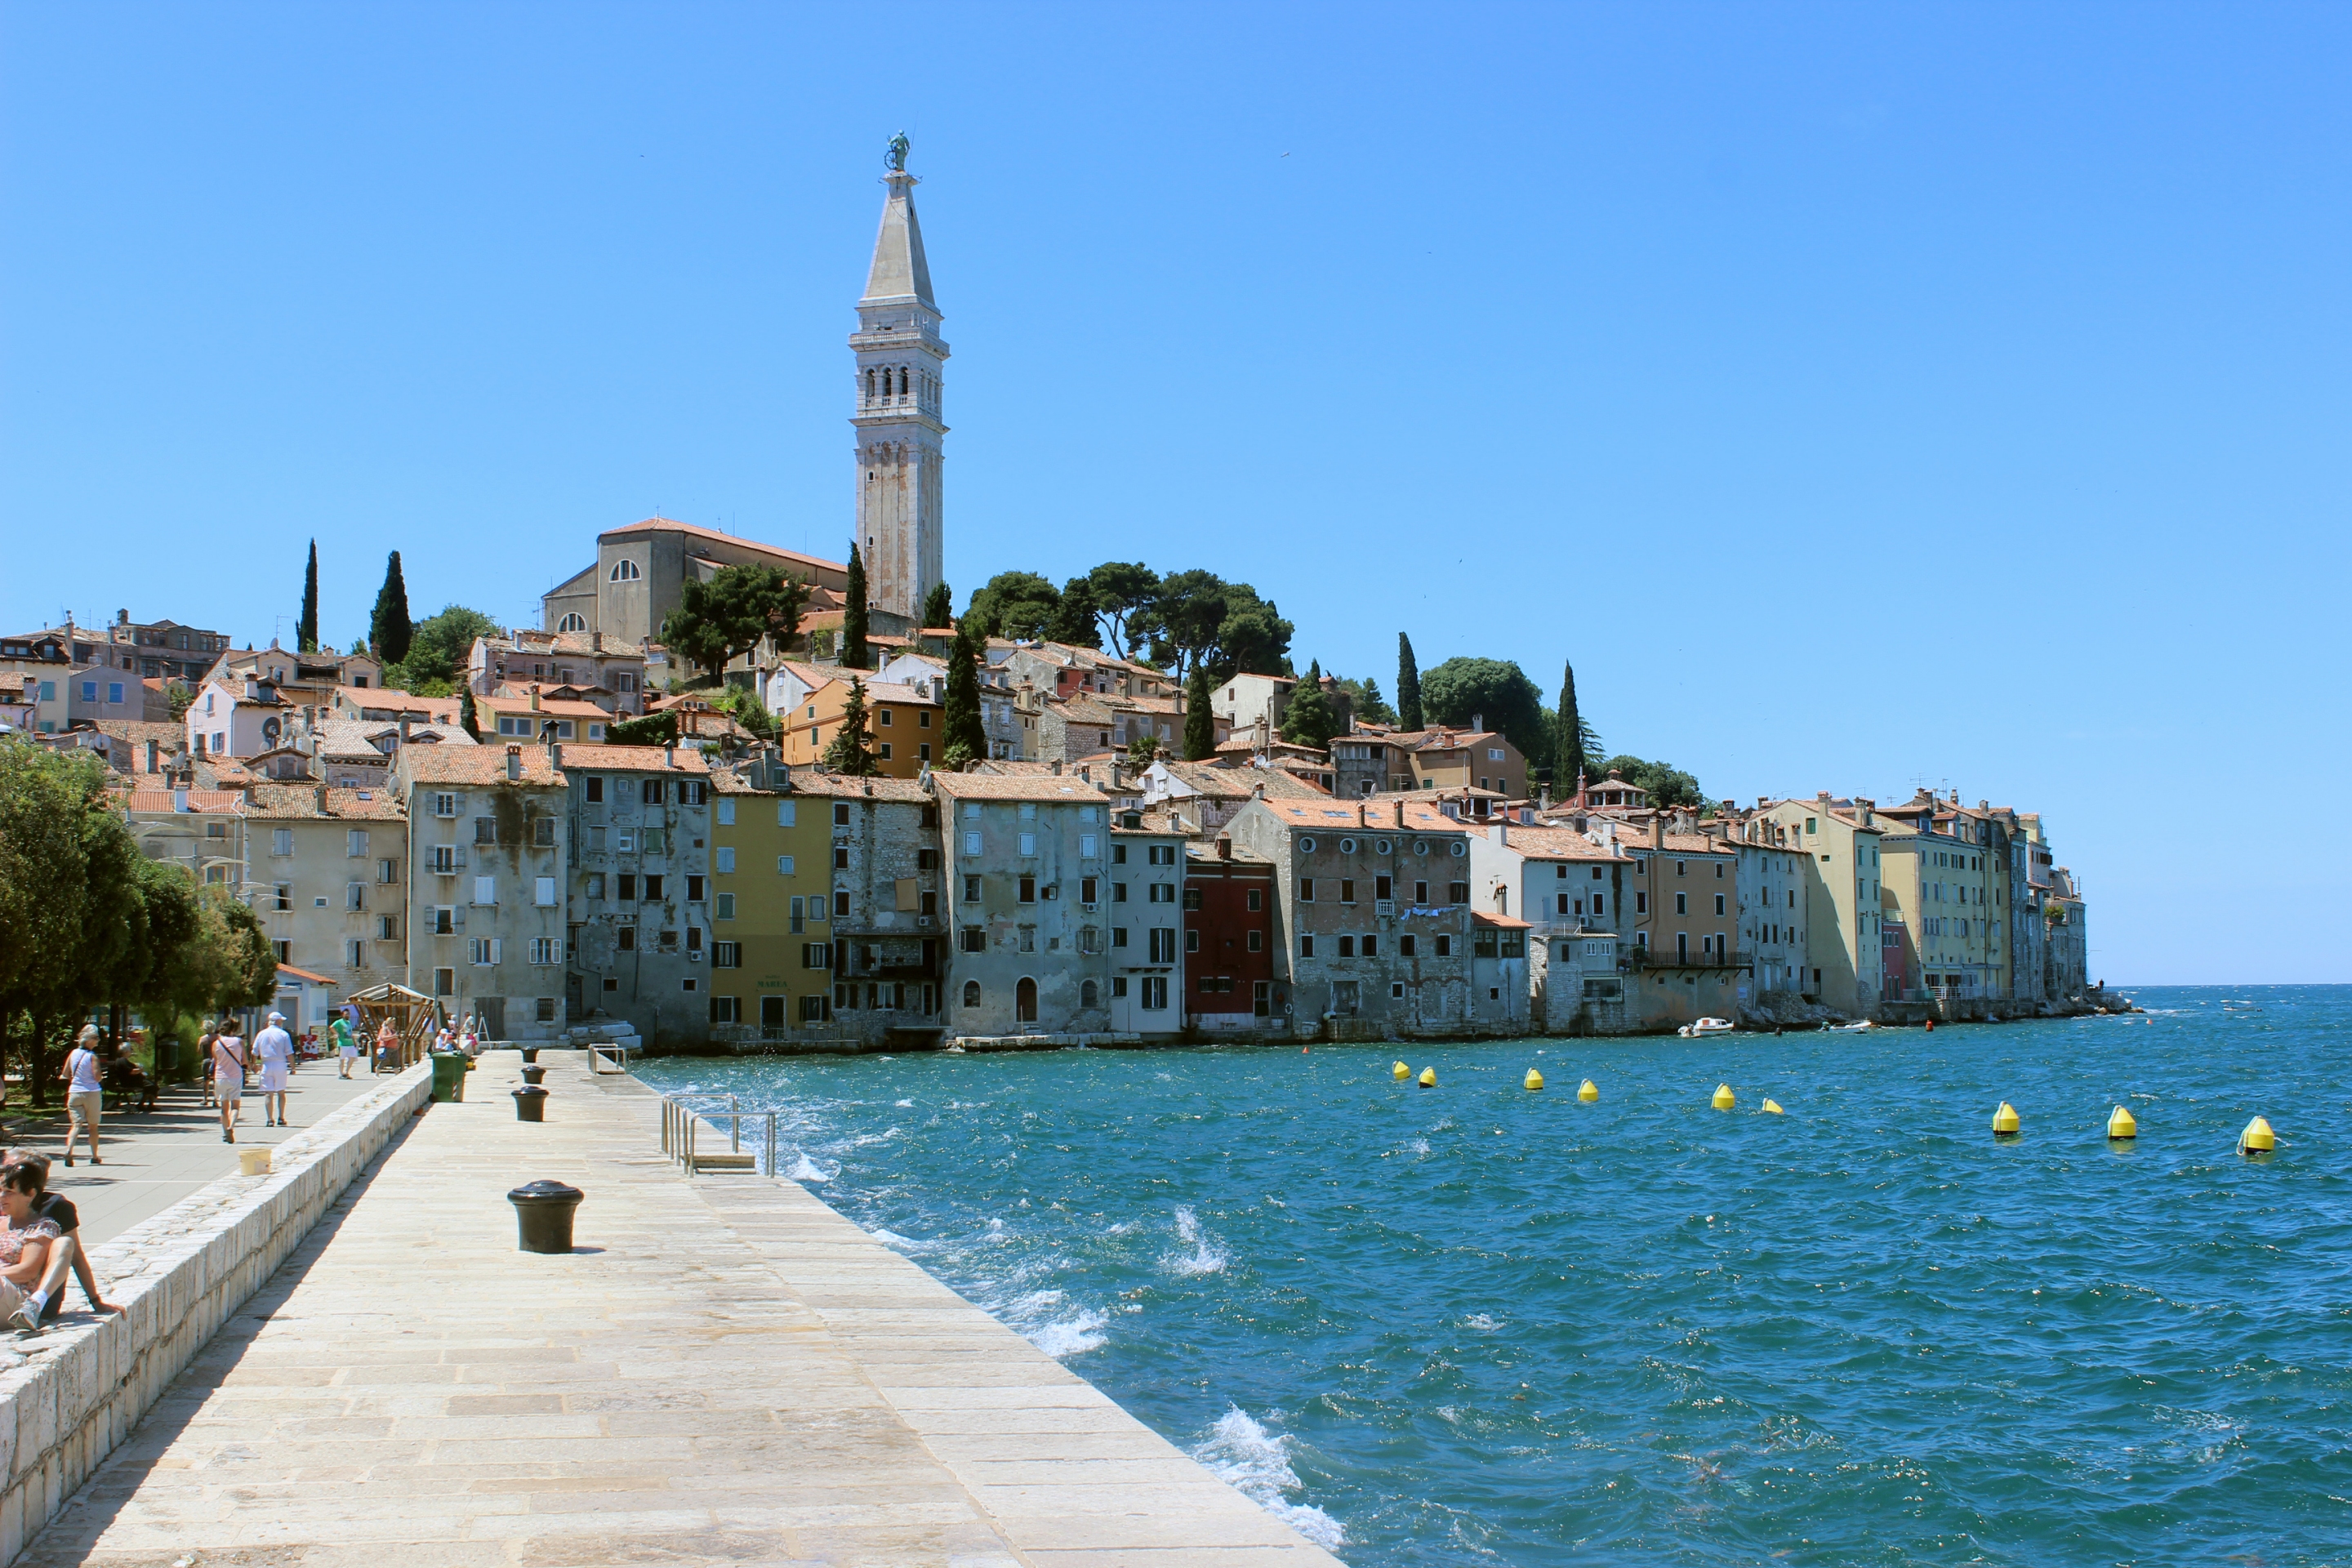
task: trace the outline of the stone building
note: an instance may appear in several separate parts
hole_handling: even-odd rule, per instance
[[[940,804],[919,781],[887,777],[864,778],[794,769],[793,794],[801,811],[824,819],[829,898],[832,1035],[870,1044],[917,1047],[937,1044],[943,1030],[942,989],[948,964],[943,865],[940,841]]]
[[[1473,907],[1497,915],[1516,913],[1528,922],[1529,1026],[1548,1034],[1619,1032],[1631,1026],[1626,981],[1620,972],[1616,920],[1634,860],[1614,843],[1570,826],[1496,821],[1469,836]]]
[[[1187,879],[1184,832],[1167,814],[1132,810],[1115,812],[1110,818],[1108,887],[1109,1010],[1112,1031],[1148,1036],[1178,1034],[1183,1029],[1186,1006],[1183,896]]]
[[[1908,945],[1900,908],[1889,902],[1884,886],[1882,842],[1887,828],[1878,818],[1874,802],[1865,797],[1836,797],[1823,791],[1815,796],[1761,803],[1755,816],[1799,858],[1806,878],[1802,900],[1807,957],[1801,994],[1850,1017],[1867,1017],[1883,1001],[1901,999]]]
[[[636,1034],[658,1044],[701,1042],[708,1037],[711,988],[710,818],[709,766],[698,749],[583,744],[546,748],[560,764],[566,785],[572,848],[568,913],[572,952],[567,980],[574,1020],[589,1024],[600,1016],[626,1020]]]
[[[929,589],[943,579],[943,366],[950,350],[944,341],[912,194],[917,178],[895,167],[886,175],[887,195],[864,294],[857,303],[858,329],[848,341],[854,355],[857,477],[856,528],[873,608],[887,617],[883,631],[919,630],[919,612]]]
[[[406,980],[407,856],[405,810],[400,794],[387,787],[350,788],[257,784],[250,787],[247,826],[253,854],[250,874],[257,888],[250,904],[259,915],[279,961],[327,976],[344,990]]]
[[[723,1041],[833,1038],[833,812],[826,797],[796,792],[793,775],[767,751],[712,774],[712,954],[711,1037]]]
[[[1183,902],[1186,1024],[1214,1038],[1277,1029],[1282,1023],[1273,1003],[1276,969],[1274,903],[1278,891],[1273,866],[1264,856],[1235,847],[1230,836],[1221,834],[1212,842],[1188,841]]]
[[[1126,918],[1113,902],[1108,798],[1092,782],[1072,774],[932,773],[929,784],[940,805],[955,942],[949,963],[947,1031],[951,1036],[1097,1033],[1109,1029],[1110,928],[1117,923],[1149,952],[1149,920]],[[1148,895],[1129,890],[1139,910]]]

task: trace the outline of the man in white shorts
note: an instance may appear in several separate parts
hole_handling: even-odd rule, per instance
[[[102,1037],[95,1025],[85,1025],[68,1056],[59,1075],[68,1079],[68,1130],[63,1162],[69,1168],[75,1164],[74,1150],[77,1134],[86,1128],[91,1163],[101,1164],[99,1132],[103,1096],[101,1069],[97,1049]]]
[[[268,1016],[267,1026],[255,1037],[254,1054],[260,1065],[266,1126],[287,1126],[286,1096],[294,1050],[291,1036],[282,1027],[283,1015],[273,1011]]]

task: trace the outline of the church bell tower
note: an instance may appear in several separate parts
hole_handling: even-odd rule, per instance
[[[942,338],[912,194],[918,180],[905,171],[906,138],[895,138],[886,159],[887,193],[864,295],[856,305],[860,326],[848,341],[856,361],[856,539],[866,568],[870,608],[916,627],[927,595],[943,577],[942,508],[943,364],[950,351]]]

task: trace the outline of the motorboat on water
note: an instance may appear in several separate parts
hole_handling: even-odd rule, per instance
[[[1874,1026],[1870,1020],[1864,1019],[1853,1023],[1825,1026],[1825,1032],[1852,1033],[1871,1031]]]
[[[1734,1031],[1736,1026],[1729,1020],[1711,1016],[1699,1018],[1695,1023],[1678,1027],[1677,1035],[1685,1038],[1727,1034]]]

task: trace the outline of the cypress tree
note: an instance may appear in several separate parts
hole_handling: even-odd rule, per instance
[[[468,684],[460,688],[459,723],[467,734],[478,741],[480,735],[478,712],[474,696]]]
[[[1188,679],[1186,696],[1186,713],[1183,735],[1183,756],[1186,761],[1206,761],[1214,755],[1214,731],[1208,674],[1205,665],[1196,665]]]
[[[869,668],[866,576],[858,547],[854,542],[847,566],[840,662],[844,667],[856,669]]]
[[[1420,679],[1412,648],[1406,634],[1400,633],[1400,645],[1397,705],[1401,728],[1407,731],[1418,731],[1425,728]]]
[[[943,727],[942,768],[958,772],[966,761],[985,759],[989,752],[981,704],[977,640],[963,626],[958,626],[949,657],[943,697]]]
[[[950,589],[945,581],[935,584],[924,601],[919,629],[946,628],[953,625],[952,597]]]
[[[1553,798],[1564,798],[1575,789],[1586,764],[1582,736],[1582,728],[1577,702],[1572,662],[1564,661],[1563,683],[1559,700],[1553,770]]]
[[[316,544],[314,539],[310,543],[300,614],[298,623],[298,652],[315,653],[319,647],[319,584]]]
[[[882,772],[871,742],[865,690],[862,679],[853,675],[852,690],[843,709],[837,730],[821,760],[839,773],[853,776],[875,776]]]
[[[400,552],[396,550],[390,552],[385,578],[376,601],[371,622],[370,643],[375,658],[387,664],[397,664],[404,660],[409,650],[414,632],[405,589]]]
[[[1284,741],[1320,750],[1328,747],[1337,721],[1321,684],[1320,661],[1313,661],[1307,675],[1295,688],[1285,714],[1281,731]]]

